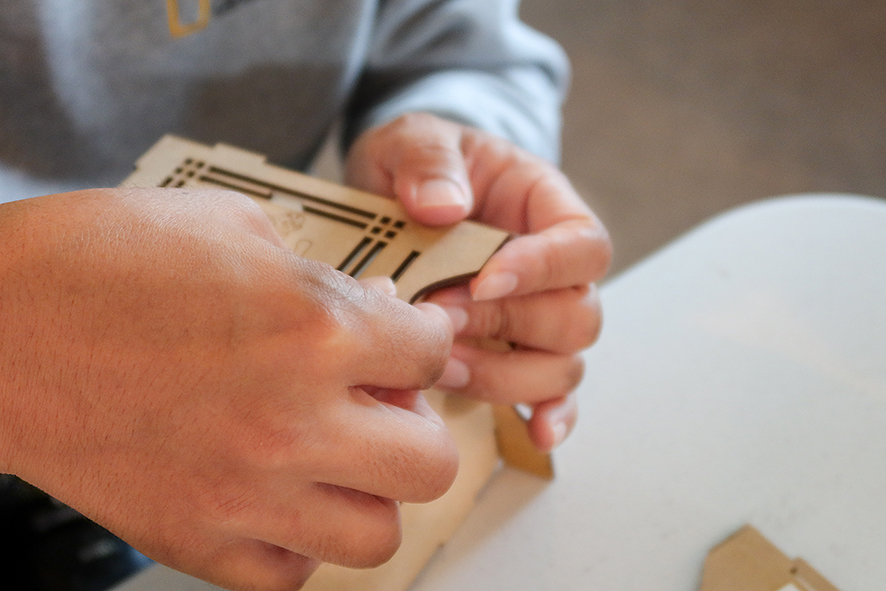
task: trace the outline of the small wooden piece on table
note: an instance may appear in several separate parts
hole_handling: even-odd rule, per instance
[[[711,551],[705,561],[703,578],[700,591],[840,591],[801,559],[792,560],[764,537],[760,532],[751,526],[747,525]]]

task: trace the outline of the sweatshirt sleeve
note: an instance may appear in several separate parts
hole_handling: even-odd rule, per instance
[[[556,163],[559,157],[560,109],[568,85],[569,67],[565,54],[556,43],[522,23],[518,16],[518,0],[382,0],[377,13],[365,69],[352,97],[344,128],[346,145],[367,128],[387,122],[406,112],[428,112],[491,132]]]

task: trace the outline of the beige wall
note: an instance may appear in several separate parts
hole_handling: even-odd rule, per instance
[[[565,116],[563,167],[608,224],[616,245],[616,270],[621,269],[709,216],[740,203],[780,194],[813,191],[853,192],[886,197],[886,3],[881,0],[713,0],[523,0],[523,19],[561,41],[574,63],[574,83]]]

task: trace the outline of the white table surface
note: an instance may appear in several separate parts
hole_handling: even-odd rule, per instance
[[[549,484],[507,469],[494,479],[463,526],[417,580],[413,591],[512,590],[697,591],[706,552],[745,523],[751,523],[791,557],[801,556],[843,591],[881,590],[886,582],[886,201],[838,196],[784,198],[744,207],[709,222],[602,287],[605,323],[601,341],[587,353],[587,372],[580,389],[582,418],[575,432],[556,454],[557,479]],[[121,591],[198,591],[212,587],[156,566],[121,587]]]

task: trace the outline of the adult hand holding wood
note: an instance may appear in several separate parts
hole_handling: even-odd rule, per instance
[[[575,424],[577,409],[572,392],[582,376],[581,350],[595,342],[601,326],[600,304],[593,283],[603,277],[611,261],[612,247],[606,230],[556,166],[488,133],[427,114],[410,114],[363,133],[350,150],[347,163],[347,181],[358,188],[399,198],[414,220],[431,225],[444,225],[470,218],[519,235],[495,254],[468,288],[443,291],[428,299],[445,307],[456,323],[457,338],[447,370],[437,386],[490,401],[509,404],[526,403],[534,407],[528,430],[538,448],[547,452],[561,442]],[[495,339],[515,344],[509,351],[492,351],[472,345],[478,339]]]
[[[259,208],[244,196],[223,192],[117,189],[47,196],[0,207],[0,406],[0,471],[15,473],[102,524],[151,557],[219,585],[237,589],[291,589],[299,587],[320,561],[363,567],[385,562],[399,546],[398,501],[423,502],[443,494],[454,478],[458,457],[446,429],[417,391],[436,382],[451,350],[452,326],[436,305],[410,306],[324,266],[300,258],[285,249]]]

